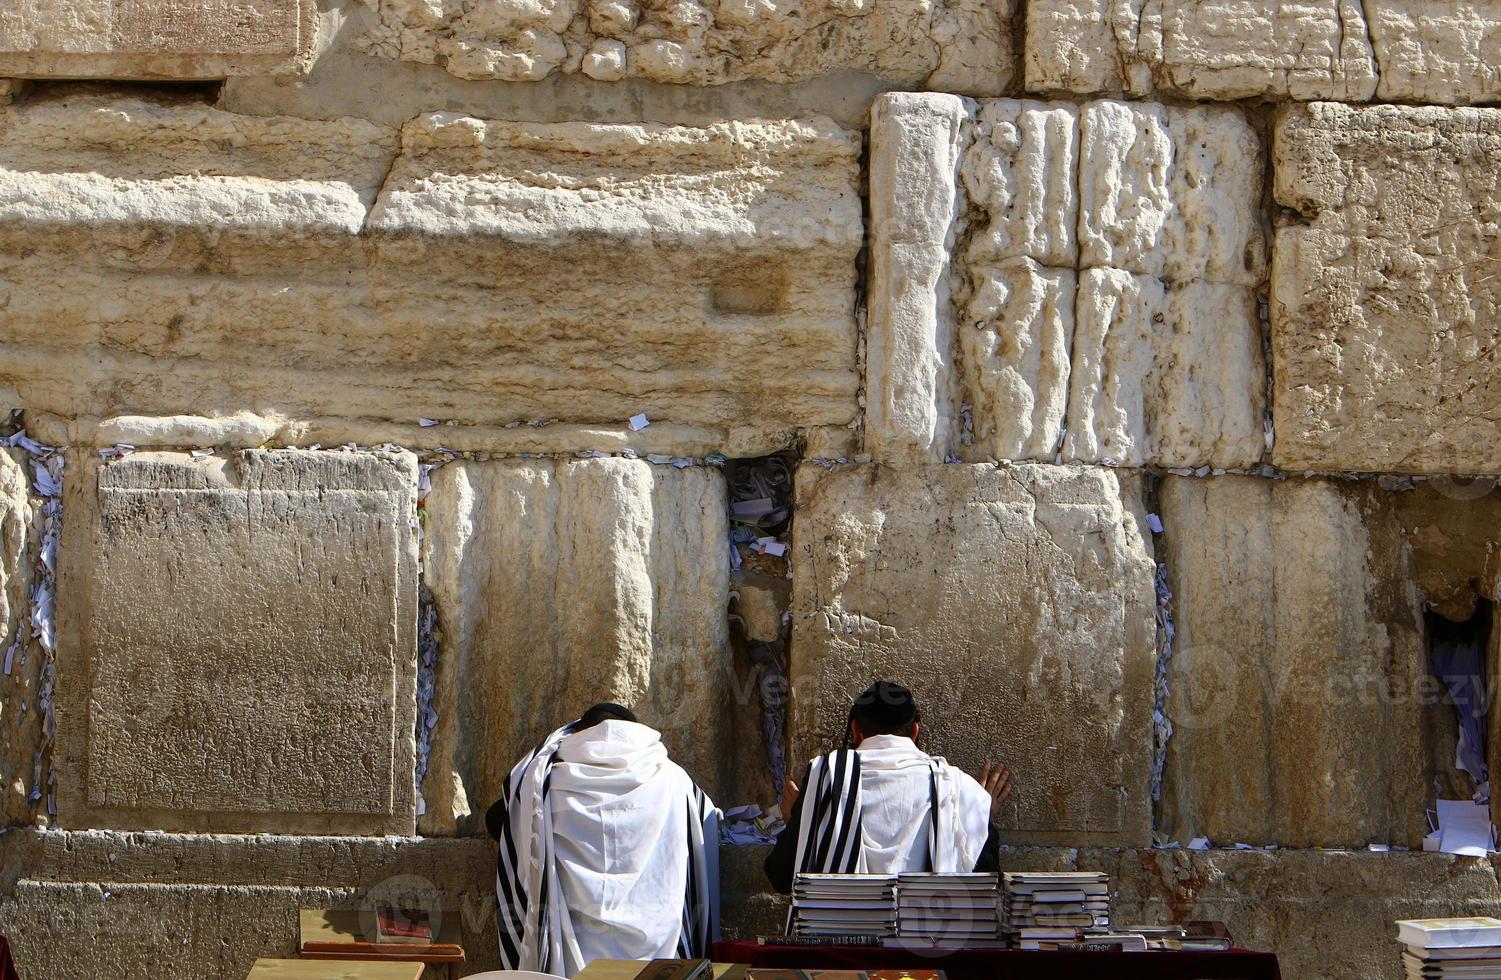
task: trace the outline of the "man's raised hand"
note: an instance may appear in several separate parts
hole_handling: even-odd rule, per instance
[[[1011,776],[1006,766],[1000,763],[991,763],[987,761],[982,768],[979,779],[982,786],[991,797],[991,819],[997,816],[1004,802],[1011,793],[1013,786]]]

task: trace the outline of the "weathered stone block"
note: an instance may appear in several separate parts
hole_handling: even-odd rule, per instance
[[[1501,473],[1501,441],[1495,437],[1501,390],[1496,351],[1501,339],[1501,280],[1492,254],[1501,221],[1501,110],[1389,106],[1358,108],[1320,103],[1285,111],[1275,128],[1276,198],[1303,216],[1278,231],[1272,279],[1272,321],[1278,465],[1291,470],[1342,470],[1408,473]]]
[[[1078,870],[1104,870],[1113,876],[1112,924],[1165,923],[1214,918],[1225,922],[1240,947],[1277,952],[1282,976],[1291,980],[1399,980],[1405,976],[1393,924],[1396,919],[1501,914],[1501,890],[1491,861],[1440,854],[1325,850],[1211,851],[1162,850],[1114,852],[1084,849],[1077,854]]]
[[[258,956],[297,957],[299,908],[372,909],[382,895],[428,906],[459,917],[468,971],[498,968],[494,891],[494,849],[488,841],[369,838],[33,832],[7,834],[4,856],[8,882],[0,896],[0,927],[11,940],[16,959],[28,976],[144,980],[183,980],[244,976]]]
[[[1239,111],[1103,101],[1084,105],[1007,100],[986,101],[960,117],[961,104],[940,95],[878,99],[872,120],[872,211],[876,234],[872,266],[867,443],[873,458],[1053,459],[1060,450],[1066,460],[1130,465],[1249,467],[1262,456],[1265,373],[1256,290],[1265,277],[1266,256],[1259,218],[1262,154],[1259,139]],[[941,193],[953,165],[957,117],[960,194]]]
[[[0,656],[7,666],[1,679],[4,695],[0,702],[0,821],[5,826],[28,823],[34,808],[30,797],[35,781],[35,757],[41,741],[42,714],[37,698],[42,653],[32,641],[30,601],[41,534],[40,510],[30,491],[26,455],[21,450],[0,448]]]
[[[1164,832],[1181,843],[1202,835],[1221,845],[1240,843],[1333,847],[1388,843],[1417,847],[1428,830],[1423,815],[1432,782],[1429,717],[1453,710],[1443,705],[1442,684],[1431,676],[1422,636],[1421,607],[1390,495],[1373,485],[1228,476],[1210,479],[1166,477],[1160,487],[1166,565],[1173,594],[1177,645],[1169,668],[1167,713],[1175,728],[1168,750],[1163,792]]]
[[[0,12],[0,74],[43,77],[208,79],[239,75],[273,75],[305,71],[315,42],[316,4],[311,0],[42,0],[16,0]]]
[[[408,454],[268,451],[201,459],[170,453],[142,453],[109,463],[78,456],[69,471],[61,571],[58,718],[58,822],[64,826],[250,832],[411,833],[414,819],[416,552],[414,536],[415,460]]]
[[[1501,98],[1501,71],[1494,56],[1501,29],[1501,2],[1444,0],[1309,0],[1250,3],[1239,0],[1132,0],[1036,0],[1027,7],[1025,75],[1027,91],[1179,96],[1198,99],[1387,100],[1445,103],[1487,102]]]
[[[530,81],[579,72],[598,80],[635,79],[702,86],[753,80],[786,84],[844,72],[875,75],[898,87],[915,87],[977,95],[999,95],[1013,79],[1012,0],[938,0],[915,7],[907,0],[877,0],[853,4],[838,0],[813,0],[793,6],[756,0],[662,4],[622,0],[549,0],[543,3],[473,6],[457,18],[437,5],[406,0],[373,0],[374,17],[358,46],[373,55],[441,65],[458,77]]]
[[[423,792],[429,808],[422,827],[429,833],[475,831],[512,765],[544,736],[600,700],[613,700],[633,708],[644,723],[660,730],[671,753],[716,799],[733,790],[734,767],[764,760],[756,739],[728,730],[722,721],[736,687],[728,638],[728,508],[721,471],[703,467],[681,469],[616,458],[592,460],[514,460],[449,464],[432,474],[425,569],[438,609],[443,638],[434,704],[440,720]]]
[[[1482,600],[1501,604],[1501,492],[1496,491],[1493,477],[1463,482],[1441,478],[1418,483],[1412,490],[1394,495],[1399,521],[1412,552],[1417,585],[1426,605],[1438,614],[1458,623],[1474,616]]]
[[[942,462],[951,438],[949,430],[954,410],[950,402],[953,323],[945,272],[959,210],[955,173],[961,150],[965,103],[954,96],[899,93],[878,98],[872,107],[871,216],[873,234],[867,348],[866,444],[878,460],[907,459]]]
[[[1040,843],[1145,842],[1150,836],[1147,784],[1151,761],[1152,674],[1155,662],[1153,564],[1139,527],[1138,478],[1115,470],[1046,466],[943,465],[906,470],[876,465],[823,468],[811,464],[799,469],[794,554],[791,732],[796,762],[841,740],[850,700],[873,680],[887,676],[910,685],[923,705],[926,748],[971,771],[990,758],[1011,766],[1019,788],[1000,819],[1008,840]]]
[[[414,423],[420,416],[495,427],[530,420],[617,427],[642,410],[657,424],[694,429],[689,442],[748,456],[785,448],[806,428],[847,426],[859,412],[855,280],[864,227],[858,189],[860,139],[826,121],[726,123],[705,127],[507,124],[436,114],[411,122],[391,177],[394,136],[366,123],[243,118],[203,108],[137,102],[86,104],[20,104],[0,144],[0,261],[0,301],[8,303],[7,335],[0,342],[0,384],[15,384],[31,409],[61,415],[228,415],[245,410],[292,419],[347,418]],[[252,343],[244,324],[260,325]]]

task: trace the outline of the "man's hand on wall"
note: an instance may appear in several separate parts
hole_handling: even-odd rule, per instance
[[[991,817],[993,820],[998,814],[1004,802],[1009,796],[1013,787],[1009,771],[1004,764],[986,762],[982,768],[979,778],[981,785],[992,796]]]

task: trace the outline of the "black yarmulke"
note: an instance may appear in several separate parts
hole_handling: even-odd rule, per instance
[[[897,683],[888,681],[878,681],[861,693],[855,700],[852,713],[855,718],[877,730],[889,731],[911,724],[917,717],[918,711],[914,697],[908,689]]]

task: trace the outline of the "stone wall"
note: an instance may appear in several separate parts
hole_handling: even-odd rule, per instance
[[[840,737],[849,696],[880,674],[907,680],[924,701],[927,744],[966,768],[1004,758],[1018,787],[1001,818],[1008,868],[1098,868],[1114,875],[1118,921],[1223,917],[1244,944],[1279,950],[1290,979],[1400,977],[1392,918],[1501,911],[1494,862],[1420,852],[1428,806],[1472,789],[1455,765],[1455,715],[1427,659],[1431,616],[1466,622],[1501,596],[1501,4],[1492,0],[1088,0],[25,0],[0,11],[0,864],[0,921],[28,977],[241,977],[256,956],[291,953],[298,907],[361,907],[383,891],[417,896],[462,916],[473,969],[495,965],[491,860],[480,819],[515,756],[596,699],[631,702],[722,806],[774,800],[777,774]],[[757,849],[726,848],[723,888],[730,934],[774,931],[784,906],[763,889]],[[1501,677],[1501,627],[1490,634],[1487,670]]]

